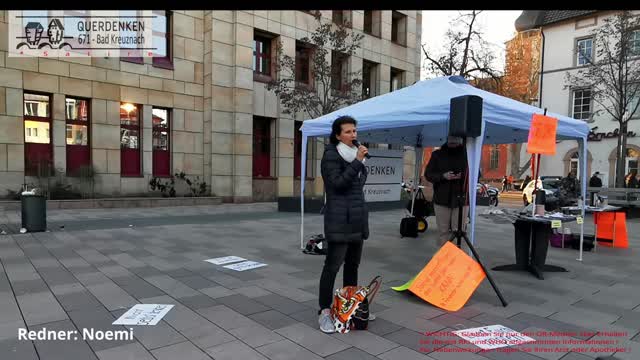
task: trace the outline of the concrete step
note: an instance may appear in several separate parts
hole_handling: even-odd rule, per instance
[[[134,208],[178,206],[211,205],[218,205],[222,203],[222,197],[172,197],[166,198],[144,197],[125,197],[121,198],[86,199],[72,200],[47,200],[47,209],[81,209],[104,208]],[[17,210],[21,209],[21,201],[0,201],[0,211]]]

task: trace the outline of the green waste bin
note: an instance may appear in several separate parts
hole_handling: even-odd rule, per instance
[[[46,197],[41,195],[28,195],[26,194],[21,196],[21,205],[22,227],[26,229],[29,232],[39,232],[46,231]]]

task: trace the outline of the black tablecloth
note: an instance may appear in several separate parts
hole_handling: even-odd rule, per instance
[[[543,271],[562,272],[568,271],[561,267],[546,264],[546,259],[548,248],[550,238],[553,232],[551,228],[551,221],[545,221],[528,217],[519,217],[514,223],[514,234],[515,246],[516,264],[499,266],[492,268],[496,271],[529,271],[540,279],[543,279]]]

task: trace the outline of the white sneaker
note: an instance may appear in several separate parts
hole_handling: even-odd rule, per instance
[[[370,311],[368,320],[371,321],[375,321],[376,317],[377,316],[373,313],[371,312]]]
[[[335,331],[335,327],[334,322],[329,309],[324,309],[319,316],[319,321],[318,319],[320,330],[325,333],[334,333]]]

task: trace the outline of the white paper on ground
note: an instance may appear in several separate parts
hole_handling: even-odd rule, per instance
[[[453,331],[454,334],[485,350],[493,349],[516,345],[534,341],[536,340],[521,333],[501,325],[491,325],[487,326]]]
[[[249,270],[265,266],[267,266],[267,264],[257,262],[253,261],[244,261],[244,262],[228,265],[222,267],[237,271],[242,271]]]
[[[116,325],[156,325],[175,305],[155,304],[137,304],[130,309],[111,324]]]
[[[204,260],[204,261],[217,265],[222,265],[232,263],[234,262],[245,261],[246,259],[236,256],[225,256],[227,257],[222,257]]]

